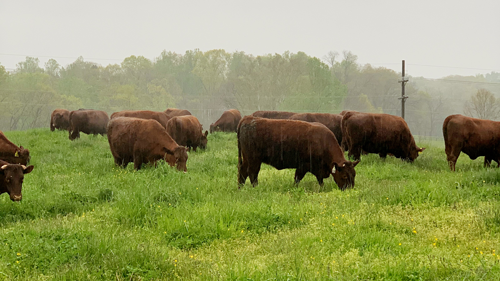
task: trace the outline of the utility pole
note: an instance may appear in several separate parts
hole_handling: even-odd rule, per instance
[[[400,82],[402,84],[402,88],[401,97],[397,99],[401,99],[401,116],[404,120],[405,116],[405,102],[408,97],[406,96],[405,95],[405,83],[409,81],[408,80],[405,76],[405,60],[402,60],[402,79],[397,82]]]

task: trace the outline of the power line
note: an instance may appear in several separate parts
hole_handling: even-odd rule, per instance
[[[40,55],[35,55],[17,54],[0,54],[0,56],[15,56],[30,57],[34,57],[39,58],[37,57],[48,58],[56,58],[71,59],[75,59],[75,57],[54,56]],[[84,59],[101,60],[113,60],[120,61],[124,59],[108,58],[86,58]],[[81,56],[76,57],[77,58]]]

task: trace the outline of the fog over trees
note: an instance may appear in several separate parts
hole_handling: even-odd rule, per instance
[[[302,52],[255,56],[241,52],[229,53],[221,49],[208,51],[190,50],[182,54],[164,51],[153,61],[141,56],[129,56],[120,63],[103,66],[80,57],[68,66],[62,66],[52,58],[41,68],[38,58],[28,57],[17,65],[15,71],[9,72],[0,64],[0,130],[21,130],[40,127],[49,127],[50,114],[56,108],[68,109],[89,108],[104,110],[109,114],[122,110],[147,110],[162,111],[169,107],[186,108],[201,120],[205,129],[227,109],[236,108],[246,115],[258,110],[281,110],[299,112],[319,112],[338,113],[345,109],[401,115],[401,85],[398,81],[402,74],[386,68],[358,64],[356,55],[348,51],[331,52],[321,59],[309,56]],[[410,77],[406,87],[407,103],[405,118],[414,135],[442,137],[441,126],[446,116],[457,113],[495,120],[499,117],[500,73],[492,72],[486,75],[466,76],[450,76],[439,79],[428,79],[421,77]]]

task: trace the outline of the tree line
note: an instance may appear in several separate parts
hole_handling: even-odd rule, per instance
[[[182,54],[164,51],[152,61],[142,56],[129,56],[120,63],[103,66],[80,57],[72,63],[64,67],[52,58],[42,68],[38,58],[28,57],[17,65],[15,71],[9,72],[0,64],[0,130],[21,130],[40,127],[48,127],[51,113],[56,107],[74,110],[80,108],[91,108],[103,110],[109,113],[122,110],[147,110],[162,111],[169,107],[189,109],[206,127],[218,118],[223,111],[232,108],[238,109],[245,115],[257,110],[282,110],[298,112],[321,112],[338,113],[345,109],[369,112],[379,112],[400,115],[401,86],[398,82],[401,74],[386,68],[359,64],[356,56],[347,50],[341,53],[331,52],[322,59],[310,56],[302,52],[255,56],[241,52],[230,53],[218,49],[208,51],[190,50]],[[470,77],[446,77],[450,82],[412,77],[406,87],[407,101],[406,119],[414,134],[441,136],[440,127],[445,117],[452,113],[464,113],[466,105],[472,102],[471,98],[481,90],[495,99],[499,92],[500,73]],[[474,107],[468,107],[468,114],[474,115]],[[455,81],[472,81],[476,83],[460,83]],[[486,102],[492,105],[491,98]]]

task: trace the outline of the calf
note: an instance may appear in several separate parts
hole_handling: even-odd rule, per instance
[[[210,133],[217,132],[215,131],[230,132],[236,132],[238,124],[241,119],[241,115],[239,111],[235,109],[229,109],[231,110],[224,111],[220,118],[214,123],[213,122],[210,126]]]
[[[170,136],[180,145],[186,146],[189,149],[193,148],[195,152],[198,146],[203,149],[205,149],[207,145],[207,139],[208,131],[203,132],[202,126],[196,117],[191,115],[185,116],[176,116],[170,119],[167,124],[167,131]]]
[[[109,118],[106,112],[97,110],[91,110],[82,109],[70,112],[70,120],[69,139],[73,140],[80,137],[80,132],[97,135],[98,134],[102,135],[106,134],[106,129]]]
[[[56,129],[61,130],[68,130],[70,125],[69,121],[69,117],[70,111],[69,111],[65,109],[56,109],[52,112],[51,117],[50,126],[50,130],[53,131]]]

